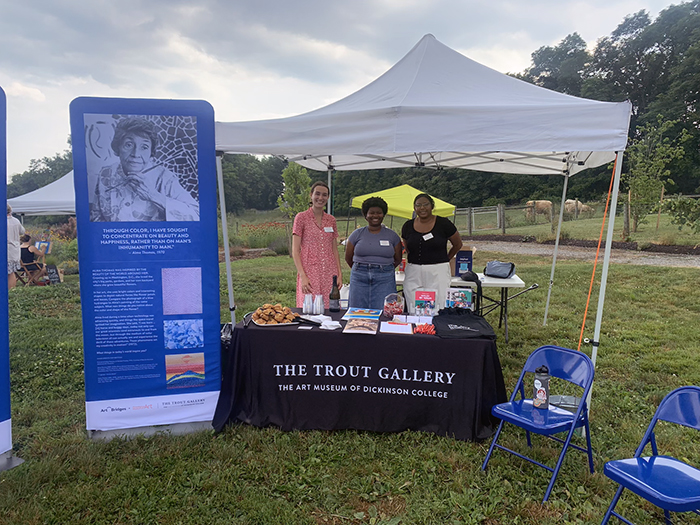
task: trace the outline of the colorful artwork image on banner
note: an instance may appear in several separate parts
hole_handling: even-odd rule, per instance
[[[79,231],[79,254],[84,340],[87,430],[109,430],[175,423],[211,421],[220,389],[219,283],[214,126],[213,110],[207,102],[80,98],[71,103],[76,208]]]

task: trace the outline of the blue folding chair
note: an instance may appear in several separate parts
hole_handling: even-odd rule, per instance
[[[620,485],[601,524],[606,524],[612,515],[629,525],[633,524],[613,510],[625,488],[664,510],[665,522],[671,524],[670,512],[694,512],[700,515],[700,470],[670,456],[659,455],[654,431],[657,421],[664,421],[700,430],[700,388],[695,386],[685,386],[672,391],[661,402],[633,458],[606,462],[604,469],[605,475]],[[640,457],[647,444],[651,444],[652,457]]]
[[[552,475],[542,503],[548,500],[567,451],[570,447],[587,453],[590,471],[594,472],[587,407],[585,402],[593,382],[594,374],[594,367],[588,356],[581,352],[556,346],[542,346],[533,352],[527,360],[509,402],[496,405],[492,408],[492,414],[501,420],[482,467],[485,470],[495,447],[515,455],[549,471]],[[525,373],[534,373],[535,369],[545,364],[549,369],[550,376],[567,381],[582,388],[583,392],[574,411],[567,410],[550,404],[548,409],[534,408],[532,399],[526,398],[524,381]],[[525,429],[528,447],[532,447],[530,433],[542,434],[564,445],[554,469],[497,443],[505,422]],[[571,443],[574,432],[579,427],[585,428],[586,445],[585,449]],[[566,440],[562,440],[554,435],[567,432]],[[519,392],[521,399],[515,400]]]

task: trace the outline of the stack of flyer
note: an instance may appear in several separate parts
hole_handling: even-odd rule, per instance
[[[353,308],[349,308],[342,318],[344,320],[348,320],[343,330],[344,333],[349,333],[376,334],[379,327],[379,318],[381,315],[382,311],[377,309]]]
[[[382,321],[380,329],[382,333],[411,334],[413,334],[413,325],[408,322],[397,320],[395,318],[391,321]]]

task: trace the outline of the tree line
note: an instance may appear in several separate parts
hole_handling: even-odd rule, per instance
[[[623,164],[623,191],[635,188],[635,176],[640,193],[654,194],[661,185],[667,193],[700,194],[700,0],[693,0],[664,9],[653,21],[645,10],[627,16],[610,35],[600,38],[590,52],[586,42],[576,33],[570,34],[555,46],[543,46],[532,53],[530,67],[512,76],[543,87],[576,96],[605,101],[631,100],[633,111],[630,132],[630,145]],[[404,184],[412,185],[460,207],[505,204],[518,204],[531,199],[559,199],[563,180],[560,176],[536,176],[486,173],[459,169],[434,170],[422,168],[371,170],[333,173],[333,196],[335,214],[347,214],[351,197]],[[224,155],[222,162],[227,211],[238,214],[249,208],[262,210],[275,208],[284,190],[283,172],[287,162],[277,158],[248,155]],[[8,187],[8,197],[20,195],[56,180],[73,168],[70,150],[53,156],[32,161],[27,171],[14,176]],[[603,166],[571,178],[567,194],[584,201],[600,200],[607,193],[611,167]],[[326,173],[308,170],[310,180],[326,180]],[[664,162],[658,163],[658,150],[664,155]],[[654,142],[661,150],[645,147]]]

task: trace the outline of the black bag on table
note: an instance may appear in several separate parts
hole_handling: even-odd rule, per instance
[[[487,262],[486,266],[484,269],[484,275],[491,277],[500,278],[508,278],[512,277],[515,273],[515,263],[503,262],[495,260]]]
[[[496,339],[496,335],[490,324],[482,317],[468,309],[460,308],[444,308],[439,311],[437,315],[433,317],[433,324],[435,327],[436,335],[443,338],[479,338]]]

